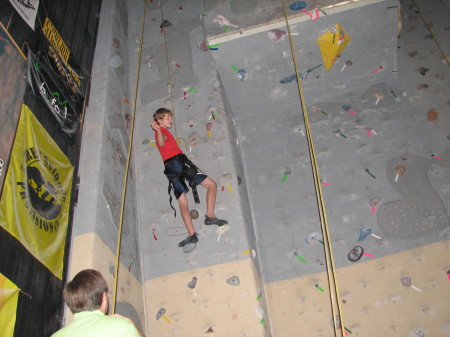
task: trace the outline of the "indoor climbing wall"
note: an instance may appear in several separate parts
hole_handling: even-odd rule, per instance
[[[448,115],[442,112],[448,110],[448,67],[430,35],[429,26],[435,27],[437,36],[447,39],[444,21],[434,17],[426,24],[420,19],[420,10],[410,3],[403,4],[401,11],[397,1],[378,1],[334,14],[332,8],[320,7],[317,19],[313,4],[307,3],[303,22],[287,7],[294,22],[290,27],[298,61],[298,68],[317,158],[332,244],[341,300],[347,303],[351,289],[370,289],[370,295],[358,297],[356,306],[343,305],[343,318],[347,334],[376,336],[379,330],[365,323],[364,315],[383,312],[375,322],[392,334],[448,334],[448,323],[443,313],[444,304],[437,299],[435,310],[425,307],[394,322],[387,318],[396,315],[400,306],[417,305],[442,291],[446,292],[447,264],[444,260],[434,263],[448,248],[450,198],[449,194]],[[243,18],[230,1],[229,5],[208,5],[214,18],[204,18],[208,43],[229,101],[228,115],[236,130],[235,145],[242,158],[243,168],[263,282],[267,288],[268,309],[272,331],[275,336],[288,336],[301,329],[323,336],[333,335],[321,229],[319,225],[302,112],[286,27],[276,26],[276,14],[264,22],[268,26],[247,27]],[[351,39],[327,72],[324,66],[323,47],[319,41],[339,23]],[[424,263],[430,267],[429,295],[412,288]],[[379,271],[370,276],[374,266],[392,274],[388,281]],[[403,20],[403,30],[397,39],[399,13]],[[414,291],[407,299],[400,294],[407,289]],[[438,1],[434,6],[448,12],[444,4]],[[255,12],[261,12],[260,3],[253,2]],[[428,258],[421,254],[422,245],[427,250]],[[427,324],[430,319],[440,323],[436,326]],[[392,292],[392,304],[384,298]],[[402,262],[403,256],[415,262]],[[423,313],[435,312],[431,318]],[[442,245],[432,245],[437,241],[443,241]],[[299,323],[286,325],[286,321]]]
[[[119,272],[119,309],[146,327],[146,336],[204,335],[209,336],[297,336],[299,331],[315,336],[334,336],[322,235],[301,102],[308,113],[336,266],[344,335],[378,336],[381,331],[390,336],[450,336],[450,330],[445,299],[449,298],[449,220],[450,200],[449,69],[445,56],[448,37],[448,8],[442,0],[407,2],[388,0],[285,2],[298,68],[294,64],[281,1],[263,0],[168,1],[148,2],[144,20],[144,3],[124,5],[125,1],[116,1],[116,6],[105,6],[102,17],[110,26],[100,26],[97,71],[90,102],[91,120],[86,120],[85,131],[92,136],[86,144],[83,182],[100,181],[96,196],[80,190],[79,208],[99,210],[78,217],[74,253],[93,246],[74,267],[90,264],[108,275],[109,284],[117,277],[113,262],[117,211],[126,151],[131,117],[135,118],[130,184],[127,194],[125,238],[122,260],[123,277]],[[175,122],[171,131],[188,157],[219,184],[215,214],[230,221],[226,228],[204,226],[205,190],[199,187],[200,205],[188,194],[189,205],[200,215],[193,221],[200,242],[178,249],[177,244],[188,235],[179,214],[176,218],[170,206],[164,167],[149,124],[156,109],[164,107],[174,110]],[[404,23],[398,39],[399,15]],[[96,235],[85,229],[95,223]],[[299,93],[297,71],[304,91]],[[98,157],[97,166],[85,164]]]
[[[249,230],[241,200],[241,180],[236,171],[236,158],[233,153],[220,79],[208,53],[196,46],[204,40],[204,33],[199,18],[203,12],[199,2],[190,2],[180,6],[179,2],[169,1],[162,5],[162,17],[159,3],[148,3],[141,62],[132,66],[140,73],[137,101],[135,138],[136,172],[139,187],[137,194],[143,253],[144,290],[147,309],[147,336],[193,335],[197,334],[216,335],[265,336],[270,331],[265,302],[262,297],[260,274],[254,263],[257,253],[249,242],[247,234]],[[176,218],[169,204],[168,185],[161,156],[155,145],[154,133],[149,124],[153,119],[152,115],[159,107],[166,107],[174,112],[174,124],[171,130],[180,147],[195,164],[217,182],[218,188],[215,214],[220,218],[228,220],[228,225],[221,227],[204,225],[206,189],[198,187],[200,204],[195,204],[190,191],[188,198],[191,210],[196,210],[199,216],[193,219],[195,230],[198,234],[199,242],[179,248],[177,244],[188,235],[180,215],[177,202],[174,197],[172,203],[177,212]],[[140,21],[134,20],[135,39],[140,33]],[[135,8],[134,16],[141,17],[142,11]]]

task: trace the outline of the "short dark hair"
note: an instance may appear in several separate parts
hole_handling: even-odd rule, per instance
[[[108,287],[106,282],[102,275],[98,271],[91,269],[86,269],[81,271],[64,287],[63,294],[64,299],[72,312],[76,313],[84,311],[91,311],[100,309],[102,303],[103,293],[107,293]]]
[[[154,113],[153,117],[155,121],[157,121],[163,119],[164,115],[168,114],[171,115],[173,114],[172,111],[166,108],[160,108]]]

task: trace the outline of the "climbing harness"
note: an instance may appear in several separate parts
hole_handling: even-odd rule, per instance
[[[197,174],[200,174],[200,171],[191,160],[188,159],[186,155],[182,154],[176,155],[163,162],[166,167],[164,172],[169,181],[168,192],[170,205],[174,212],[176,218],[176,211],[172,204],[172,198],[171,191],[174,190],[175,197],[176,195],[174,185],[177,181],[185,185],[185,181],[187,181],[192,190],[194,198],[195,203],[199,204],[200,202],[197,191],[195,179]],[[168,164],[176,160],[181,164],[181,175],[177,172],[174,171],[170,165],[168,167]]]

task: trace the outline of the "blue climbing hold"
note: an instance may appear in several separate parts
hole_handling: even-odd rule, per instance
[[[307,3],[303,1],[298,1],[293,3],[288,7],[292,10],[297,11],[303,9],[307,6]]]
[[[372,230],[368,228],[359,228],[358,230],[359,238],[358,236],[358,241],[363,241],[366,237],[372,233]]]
[[[347,112],[351,110],[352,107],[349,105],[343,105],[342,107],[344,111],[348,111]]]
[[[290,83],[294,82],[297,83],[297,78],[296,74],[292,74],[294,75],[284,77],[283,79],[279,81],[279,82],[283,84]]]

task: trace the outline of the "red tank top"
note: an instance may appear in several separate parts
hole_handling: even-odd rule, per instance
[[[160,146],[157,141],[157,134],[155,131],[155,142],[158,149],[162,157],[163,162],[164,161],[178,154],[182,154],[183,152],[178,146],[175,139],[168,129],[161,127],[160,129],[162,134],[166,137],[165,142],[163,146]]]

